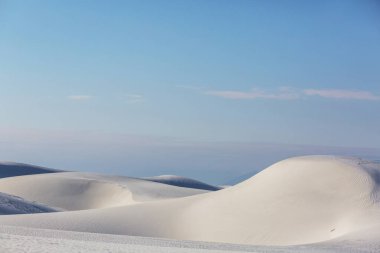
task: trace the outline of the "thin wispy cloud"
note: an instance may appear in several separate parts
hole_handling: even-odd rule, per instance
[[[312,96],[316,96],[328,99],[355,100],[380,101],[380,95],[377,95],[369,91],[360,90],[328,89],[307,89],[301,90],[288,87],[282,87],[275,90],[252,89],[251,91],[225,90],[210,90],[202,93],[204,94],[232,100],[253,100],[257,99],[288,100],[305,99]]]
[[[204,87],[192,85],[175,85],[175,87],[183,89],[192,90],[199,91],[204,90]]]
[[[270,92],[259,89],[254,89],[250,91],[246,91],[222,90],[213,90],[205,92],[205,94],[209,95],[223,98],[227,99],[240,100],[264,99],[285,100],[292,100],[297,99],[299,98],[299,94],[291,89],[289,88],[280,88],[275,91]]]
[[[66,99],[78,101],[88,100],[94,97],[90,95],[70,95],[66,97],[68,98]]]
[[[306,89],[305,91],[304,89],[304,94],[310,96],[319,96],[324,98],[337,99],[358,100],[380,100],[380,96],[376,95],[371,92],[367,91],[353,90],[329,89]]]
[[[125,96],[124,96],[127,103],[132,103],[130,104],[136,103],[140,103],[144,101],[145,99],[142,95],[136,94],[125,94]]]

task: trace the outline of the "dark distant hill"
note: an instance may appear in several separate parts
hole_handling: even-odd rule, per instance
[[[0,162],[0,178],[3,178],[16,176],[29,175],[36,174],[51,173],[62,172],[61,170],[57,170],[38,166],[20,163],[8,162]]]
[[[200,181],[189,178],[172,175],[163,175],[154,177],[147,178],[143,178],[146,180],[175,186],[205,190],[214,191],[222,189],[219,187],[207,184]]]

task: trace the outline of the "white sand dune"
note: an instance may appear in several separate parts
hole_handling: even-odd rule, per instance
[[[68,212],[4,216],[0,216],[0,224],[7,225],[88,232],[171,238],[177,239],[264,245],[288,245],[307,244],[328,241],[332,239],[347,238],[354,240],[367,234],[380,233],[380,206],[379,202],[380,170],[379,164],[367,162],[359,159],[328,156],[309,156],[288,159],[273,165],[240,184],[218,191],[178,198],[107,208]],[[20,177],[12,183],[7,179],[0,180],[1,192],[24,177]],[[36,185],[48,181],[41,180]],[[34,188],[31,182],[28,187]],[[8,180],[8,186],[3,185]],[[49,180],[53,177],[45,177]]]
[[[208,192],[204,190],[191,189],[179,187],[133,178],[118,176],[109,176],[91,173],[67,172],[12,177],[0,179],[0,192],[16,195],[26,199],[40,202],[50,206],[66,210],[79,210],[104,208],[134,204],[143,202],[174,198],[188,196]]]
[[[219,190],[222,188],[220,187],[211,185],[204,183],[200,181],[189,178],[173,175],[163,175],[159,176],[151,177],[147,178],[143,178],[150,181],[162,183],[176,186],[190,188],[206,190],[213,191]]]
[[[186,221],[184,225],[188,228],[185,237],[197,240],[204,240],[228,242],[273,245],[289,245],[311,243],[323,241],[338,237],[380,222],[379,194],[380,176],[380,166],[355,159],[321,156],[314,157],[301,157],[289,159],[273,165],[245,182],[218,192],[213,193],[212,197],[201,197],[196,199],[190,208],[182,214],[182,218]],[[199,226],[205,227],[200,233],[195,232]],[[209,215],[199,215],[207,211]]]
[[[11,162],[0,162],[0,178],[10,177],[17,176],[25,175],[40,174],[48,173],[61,172],[61,170],[57,170],[38,166],[27,164]]]

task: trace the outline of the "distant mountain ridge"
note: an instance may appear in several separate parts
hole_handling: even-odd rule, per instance
[[[39,174],[49,173],[64,172],[61,170],[59,170],[42,167],[28,164],[12,162],[0,162],[0,178],[4,178],[9,177],[26,175]]]

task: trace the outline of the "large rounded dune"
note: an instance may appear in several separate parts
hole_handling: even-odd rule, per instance
[[[242,243],[281,245],[310,243],[332,239],[380,222],[378,199],[380,172],[379,165],[354,158],[344,158],[329,156],[308,156],[288,159],[275,164],[264,170],[253,177],[235,186],[195,200],[192,206],[184,212],[184,220],[189,220],[185,226],[189,227],[187,236],[195,239]],[[204,229],[197,231],[202,225]]]

